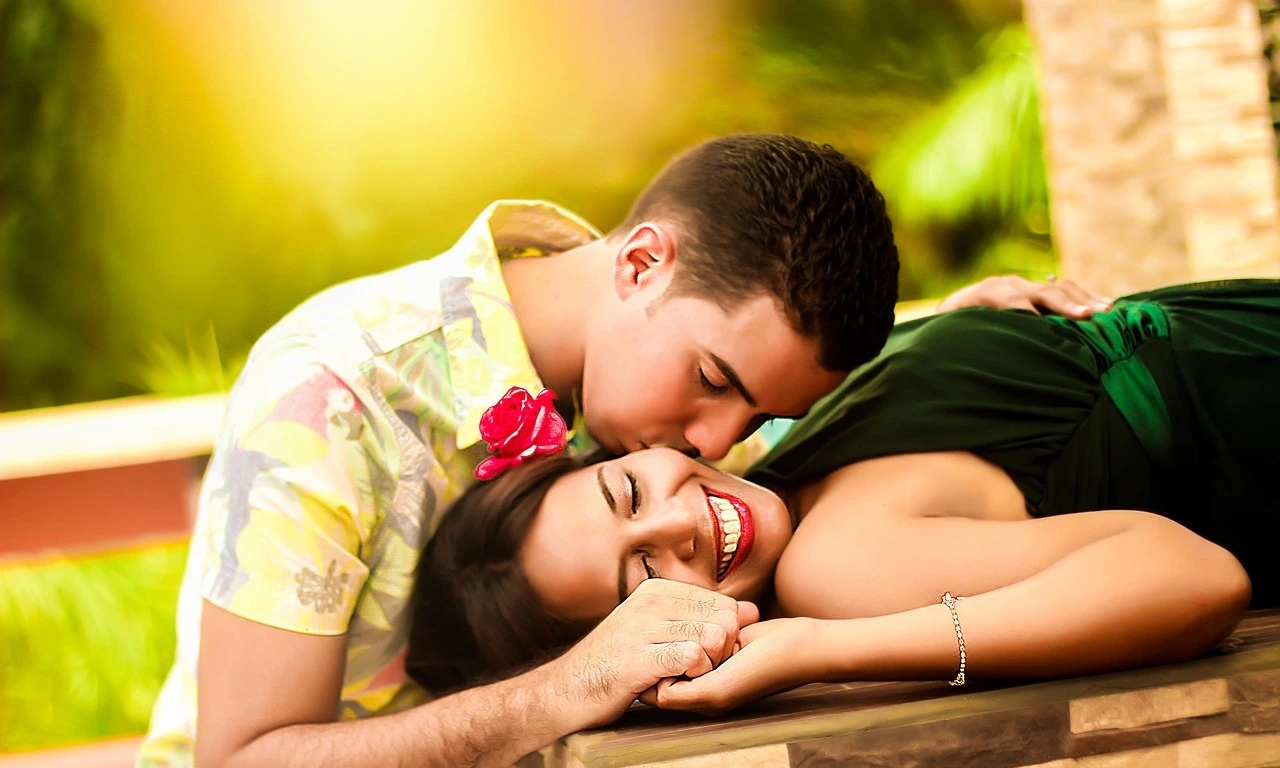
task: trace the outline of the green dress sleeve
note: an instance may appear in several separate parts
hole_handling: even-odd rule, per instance
[[[1254,607],[1280,604],[1280,558],[1275,557],[1273,530],[1280,517],[1280,496],[1272,485],[1280,473],[1280,396],[1280,280],[1233,280],[1172,287],[1120,299],[1113,310],[1080,322],[1016,311],[960,310],[896,327],[882,355],[850,375],[747,474],[750,480],[782,488],[805,484],[851,463],[885,455],[958,450],[968,451],[1003,468],[1021,491],[1030,514],[1040,516],[1101,509],[1135,509],[1165,515],[1233,552],[1253,578]]]
[[[801,484],[857,461],[895,454],[959,450],[977,453],[1003,467],[1026,496],[1030,508],[1036,508],[1043,494],[1045,470],[1096,405],[1101,387],[1093,357],[1069,329],[1029,313],[974,308],[924,318],[896,327],[880,356],[852,373],[837,390],[818,403],[747,476],[756,482],[785,488]]]

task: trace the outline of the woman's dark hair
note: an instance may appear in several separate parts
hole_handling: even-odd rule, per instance
[[[407,674],[431,693],[441,695],[508,676],[568,648],[592,627],[557,619],[546,611],[518,564],[519,551],[546,494],[556,480],[596,460],[555,456],[539,459],[507,471],[494,480],[473,485],[455,501],[420,558],[411,603],[411,627],[406,660]]]

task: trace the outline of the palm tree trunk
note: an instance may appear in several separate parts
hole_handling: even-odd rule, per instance
[[[1280,222],[1277,211],[1275,139],[1271,127],[1257,6],[1253,0],[1025,0],[1025,16],[1037,44],[1054,235],[1065,273],[1090,287],[1112,295],[1172,282],[1244,275],[1280,275]]]

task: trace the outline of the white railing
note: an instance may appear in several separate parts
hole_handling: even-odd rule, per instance
[[[226,402],[225,393],[179,398],[140,397],[0,414],[0,480],[130,465],[207,455],[211,451]],[[937,300],[903,302],[897,306],[897,320],[904,321],[933,313]]]

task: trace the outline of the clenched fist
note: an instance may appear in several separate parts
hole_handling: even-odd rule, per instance
[[[639,695],[665,678],[694,677],[705,674],[733,653],[740,629],[757,621],[760,615],[755,605],[687,584],[660,579],[647,579],[595,629],[563,656],[549,664],[555,701],[548,702],[565,733],[610,723],[624,712]]]

